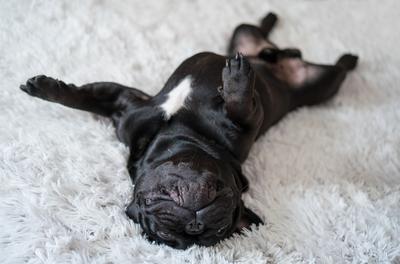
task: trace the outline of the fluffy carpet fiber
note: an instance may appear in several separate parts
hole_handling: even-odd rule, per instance
[[[49,1],[23,1],[11,0],[0,2],[0,263],[357,263],[387,263],[400,262],[400,37],[398,33],[400,4],[398,0],[379,1],[288,1],[284,0],[196,1],[77,1],[71,0]],[[195,246],[183,251],[149,243],[141,235],[141,229],[124,215],[124,209],[130,199],[133,190],[125,166],[128,150],[117,140],[111,123],[106,119],[27,96],[17,88],[31,76],[44,74],[77,84],[98,81],[113,81],[139,88],[151,94],[157,93],[167,78],[182,60],[197,52],[206,50],[224,54],[228,39],[234,27],[241,22],[256,23],[269,11],[274,11],[281,17],[271,39],[283,47],[296,46],[301,48],[307,60],[332,64],[342,52],[353,52],[360,56],[360,65],[347,79],[338,95],[329,103],[316,107],[301,109],[291,114],[256,142],[243,168],[250,181],[250,191],[244,195],[245,203],[262,217],[266,224],[209,248]]]

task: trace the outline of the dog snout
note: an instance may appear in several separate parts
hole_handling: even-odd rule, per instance
[[[202,221],[195,218],[187,224],[186,223],[185,229],[186,233],[190,234],[191,235],[197,235],[203,233],[205,225],[204,224]]]

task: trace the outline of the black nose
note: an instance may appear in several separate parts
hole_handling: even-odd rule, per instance
[[[204,231],[204,223],[202,221],[195,219],[191,221],[185,226],[185,232],[191,235],[195,235],[200,234]]]

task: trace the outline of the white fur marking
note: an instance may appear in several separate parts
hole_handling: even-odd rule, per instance
[[[192,89],[191,88],[191,77],[187,76],[175,87],[168,93],[168,97],[166,101],[160,106],[164,111],[165,112],[165,116],[167,120],[176,113],[183,107],[185,107],[184,103],[185,103],[186,98],[190,95]]]

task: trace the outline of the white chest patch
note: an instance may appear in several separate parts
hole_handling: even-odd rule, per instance
[[[189,96],[192,90],[191,85],[191,76],[189,75],[184,78],[180,83],[169,92],[167,96],[167,100],[159,106],[164,110],[165,119],[166,117],[167,121],[169,119],[182,108],[186,107],[185,106],[185,101]]]

